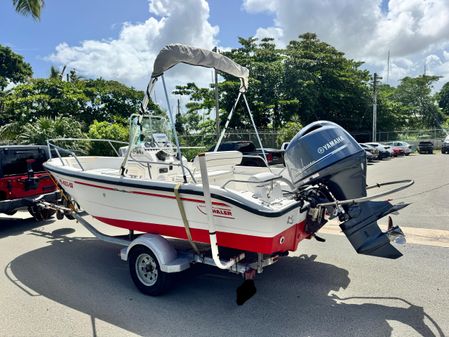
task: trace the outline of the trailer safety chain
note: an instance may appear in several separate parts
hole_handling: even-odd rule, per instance
[[[175,192],[176,199],[184,225],[187,237],[194,251],[199,255],[201,255],[199,250],[196,244],[193,242],[191,233],[188,220],[186,214],[184,206],[181,198],[179,192],[179,188],[180,188],[182,184],[181,183],[177,183],[174,189],[174,194]]]

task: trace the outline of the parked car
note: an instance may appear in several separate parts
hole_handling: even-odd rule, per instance
[[[412,152],[412,147],[409,143],[402,141],[391,141],[393,142],[388,142],[384,144],[389,145],[393,148],[394,151],[395,147],[397,149],[395,152],[398,154],[403,154],[407,156]],[[401,150],[403,151],[399,151],[399,150]]]
[[[368,162],[370,162],[374,160],[373,158],[373,154],[370,152],[366,150],[365,149],[366,158]]]
[[[426,153],[433,154],[433,152],[434,146],[432,142],[427,140],[428,141],[425,140],[421,141],[420,141],[418,145],[418,152],[421,154]]]
[[[390,154],[389,147],[390,146],[385,145],[375,142],[372,142],[368,143],[364,143],[375,148],[379,151],[379,159],[382,159],[391,157],[391,152]],[[387,146],[388,148],[386,148]]]
[[[238,151],[243,153],[244,157],[243,157],[241,165],[246,166],[266,166],[264,161],[263,156],[262,150],[258,148],[250,141],[228,141],[220,144],[217,151]],[[284,164],[283,151],[278,149],[268,148],[264,148],[264,150],[268,164],[270,165],[279,164]],[[215,147],[211,147],[208,151],[213,151]]]
[[[444,154],[445,154],[449,153],[449,134],[444,140],[442,144],[441,152]]]
[[[45,170],[42,165],[48,158],[48,148],[44,146],[29,145],[25,146],[13,146],[0,146],[0,213],[12,215],[19,209],[27,208],[30,214],[38,220],[44,220],[49,218],[56,212],[38,205],[39,200],[51,202],[56,202],[59,198],[59,193],[56,189],[56,185]]]
[[[389,152],[390,156],[390,157],[394,157],[395,153],[393,149],[390,145],[385,145],[385,144],[383,145],[385,149]]]
[[[372,157],[373,158],[368,158],[368,156],[367,155],[367,159],[371,160],[375,160],[379,159],[379,150],[374,147],[371,146],[364,143],[360,143],[360,146],[367,152],[371,153]]]

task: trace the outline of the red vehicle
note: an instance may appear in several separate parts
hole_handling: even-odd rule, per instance
[[[395,146],[392,146],[393,154],[394,157],[405,155],[405,153],[403,149],[399,147]]]
[[[59,198],[59,193],[48,172],[46,172],[42,165],[48,158],[48,150],[46,146],[28,145],[24,146],[14,145],[9,146],[0,146],[0,213],[12,215],[19,209],[27,208],[31,215],[38,220],[43,220],[49,218],[56,212],[50,209],[47,209],[38,205],[38,201],[56,202]]]

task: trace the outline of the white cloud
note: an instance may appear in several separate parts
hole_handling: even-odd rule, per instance
[[[118,37],[113,39],[99,41],[91,40],[83,41],[77,46],[71,46],[66,43],[62,43],[57,46],[55,52],[47,58],[53,62],[66,65],[70,68],[74,68],[82,76],[117,80],[141,89],[145,87],[149,79],[155,57],[162,47],[171,43],[182,43],[208,49],[212,49],[216,44],[216,39],[219,29],[208,22],[209,14],[209,6],[206,0],[187,0],[181,1],[159,0],[149,0],[150,18],[142,23],[124,23]],[[174,85],[194,81],[202,85],[208,85],[211,78],[210,70],[201,69],[180,65],[167,72],[168,87],[172,89]],[[162,102],[162,95],[158,95],[160,99]]]
[[[291,40],[306,32],[315,32],[321,40],[329,43],[345,53],[350,57],[368,62],[367,67],[380,72],[387,64],[387,54],[389,50],[391,55],[390,78],[396,78],[403,75],[414,76],[422,73],[425,62],[437,60],[432,56],[430,60],[426,57],[433,55],[439,58],[442,63],[438,66],[432,65],[433,71],[441,71],[443,76],[449,72],[449,0],[389,0],[387,12],[381,10],[382,0],[343,0],[339,1],[293,0],[244,0],[243,8],[249,13],[269,12],[274,15],[273,25],[269,27],[262,27],[257,30],[256,36],[261,37],[271,36],[277,40],[280,46],[284,46]],[[408,60],[406,64],[402,63],[405,57]]]

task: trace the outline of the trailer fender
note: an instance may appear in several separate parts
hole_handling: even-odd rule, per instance
[[[190,261],[184,258],[179,258],[176,250],[166,239],[159,235],[151,234],[144,234],[132,241],[128,247],[121,250],[121,259],[127,262],[129,254],[133,248],[139,245],[145,246],[153,252],[157,259],[160,265],[161,271],[169,273],[182,271],[190,267]]]

